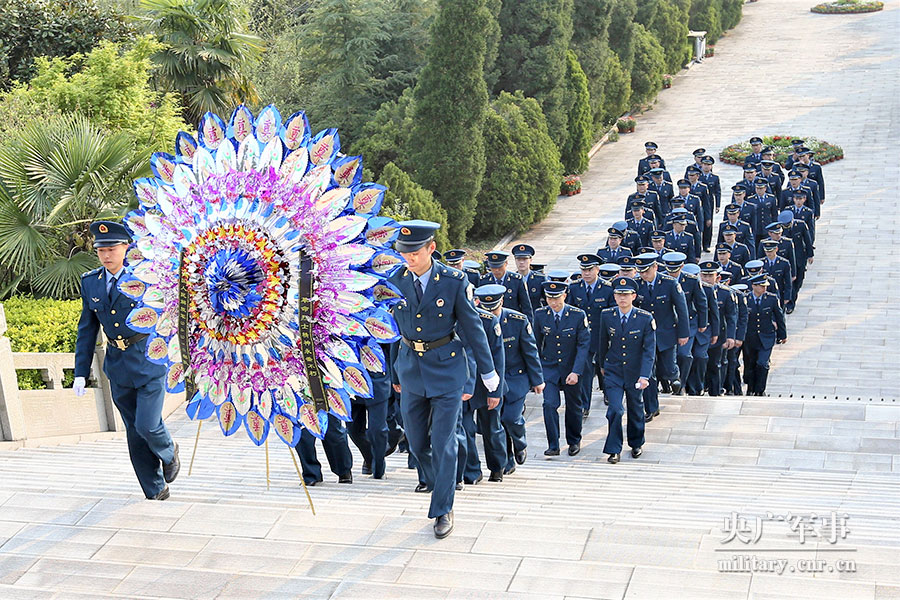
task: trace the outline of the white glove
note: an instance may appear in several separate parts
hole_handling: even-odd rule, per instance
[[[500,383],[500,378],[497,374],[495,370],[490,373],[481,375],[482,381],[488,392],[494,392],[499,387]]]
[[[75,377],[73,384],[73,389],[75,392],[76,396],[80,397],[85,395],[86,378],[82,377]]]

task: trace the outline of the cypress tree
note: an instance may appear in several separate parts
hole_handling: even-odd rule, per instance
[[[574,52],[570,50],[567,54],[567,65],[566,76],[567,90],[566,95],[570,103],[568,114],[568,127],[567,136],[561,149],[561,160],[566,173],[582,173],[588,168],[588,155],[593,137],[588,80]]]
[[[610,52],[608,30],[610,22],[610,12],[613,0],[574,0],[574,6],[572,47],[587,78],[593,127],[598,130],[603,124],[603,107],[604,87],[608,56]]]
[[[431,42],[427,55],[427,62],[416,85],[411,158],[416,167],[415,179],[422,186],[434,192],[436,198],[448,213],[450,241],[455,245],[462,245],[474,220],[477,195],[480,189],[485,167],[483,128],[488,101],[488,94],[484,76],[486,45],[485,40],[491,17],[484,0],[439,0],[437,14],[431,29]]]

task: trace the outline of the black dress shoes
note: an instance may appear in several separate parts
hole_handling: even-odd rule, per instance
[[[674,395],[679,395],[682,389],[682,384],[680,380],[676,379],[671,382],[671,393]]]
[[[352,472],[348,472],[340,476],[339,477],[338,483],[345,484],[351,484],[353,480],[352,479]]]
[[[458,491],[463,491],[464,489],[464,487],[463,483],[459,482],[458,481],[455,485],[455,490]]]
[[[569,456],[573,456],[577,455],[580,451],[581,449],[580,444],[573,444],[569,446],[568,450],[568,454]]]
[[[489,481],[492,482],[502,482],[503,478],[503,473],[500,471],[492,471],[489,477]]]
[[[437,539],[442,539],[447,537],[453,530],[453,512],[451,511],[445,515],[436,518],[434,525],[434,534]]]
[[[616,454],[612,454],[607,458],[608,462],[614,464],[618,463],[620,459],[620,454],[618,453],[614,453]]]
[[[371,464],[364,462],[362,466],[361,474],[365,475],[371,475],[372,473],[372,469]]]
[[[561,453],[559,449],[548,449],[544,451],[544,455],[547,456],[557,456]]]
[[[173,459],[170,463],[163,465],[163,470],[164,480],[168,483],[174,482],[180,470],[181,463],[179,457],[179,450],[178,443],[174,441],[174,454]]]
[[[636,448],[632,448],[631,453],[632,457],[636,459],[642,455],[642,449],[643,448],[640,447]]]
[[[415,489],[416,494],[417,493],[426,493],[431,492],[431,489],[426,485],[428,484],[423,483],[419,482],[421,483],[418,483]]]
[[[589,409],[584,409],[583,412],[583,418],[585,418],[589,417],[590,411]]]
[[[507,475],[514,473],[515,473],[516,469],[515,465],[512,466],[504,470],[502,474]]]
[[[170,491],[168,486],[165,486],[157,495],[149,499],[152,500],[163,501],[170,497]]]
[[[483,474],[479,474],[477,478],[473,480],[464,480],[466,484],[471,485],[476,485],[482,481],[483,479]]]
[[[314,486],[318,484],[323,483],[323,479],[316,479],[318,480],[306,481],[305,480],[305,485],[308,487]]]
[[[516,452],[514,457],[517,464],[522,465],[526,461],[527,457],[527,452],[524,448],[523,450]]]
[[[393,433],[389,436],[389,445],[385,453],[385,456],[388,456],[394,453],[397,449],[401,441],[405,438],[405,434],[401,431],[399,434]]]

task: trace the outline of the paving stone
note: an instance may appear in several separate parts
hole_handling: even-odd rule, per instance
[[[232,574],[226,573],[144,566],[138,566],[115,588],[114,593],[129,596],[159,596],[173,598],[192,598],[199,599],[214,598],[219,595],[229,582],[238,577]]]
[[[132,565],[98,562],[100,561],[80,561],[44,558],[38,561],[25,573],[17,580],[16,585],[39,588],[98,593],[108,593],[113,591],[118,585],[133,569]]]
[[[251,598],[278,600],[286,598],[310,600],[315,599],[325,600],[331,597],[340,582],[296,577],[277,577],[257,575],[244,575],[231,579],[216,597],[222,599],[244,600]]]

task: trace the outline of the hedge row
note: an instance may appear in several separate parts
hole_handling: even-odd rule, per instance
[[[81,302],[77,300],[64,300],[38,299],[26,297],[13,297],[3,302],[8,329],[5,335],[10,339],[13,352],[74,352],[77,333],[77,325],[81,310]],[[38,370],[18,370],[17,375],[20,390],[44,389],[45,385]],[[70,386],[73,377],[71,373],[67,373],[64,382],[64,386]]]

